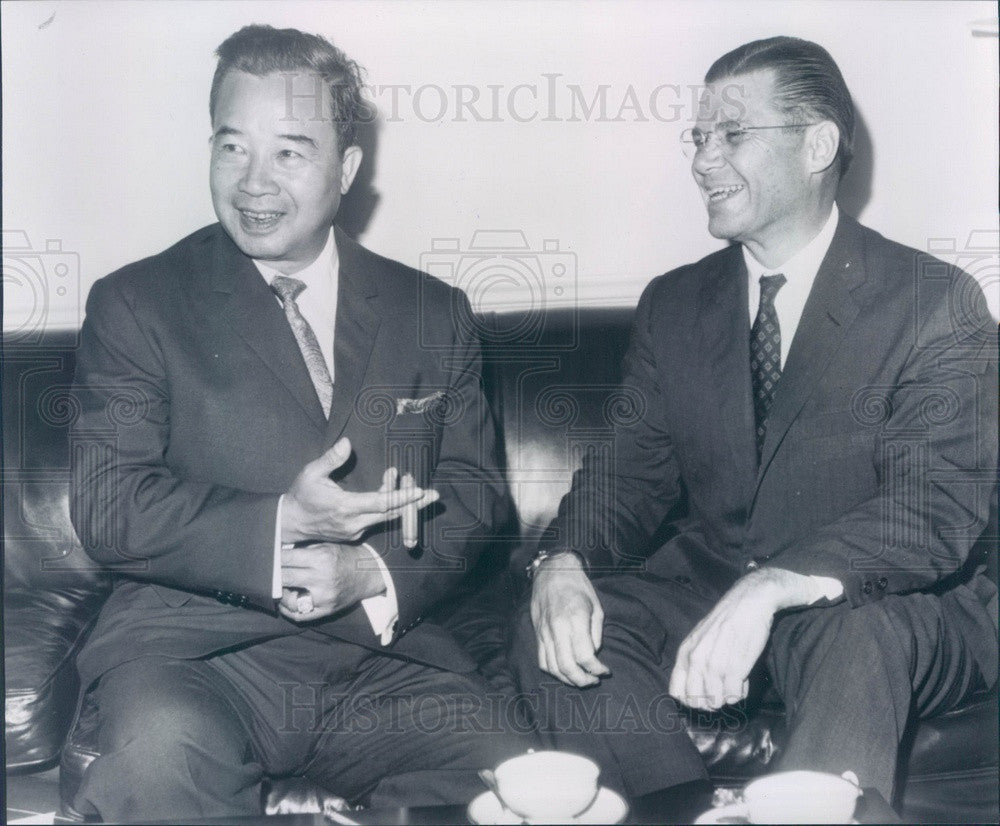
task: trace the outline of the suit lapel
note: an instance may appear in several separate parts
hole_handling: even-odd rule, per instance
[[[784,436],[811,394],[821,381],[828,365],[843,341],[846,331],[861,309],[851,293],[867,281],[859,251],[858,226],[852,219],[842,216],[837,230],[818,272],[794,337],[768,418],[767,431],[757,481],[757,489]]]
[[[718,268],[704,278],[699,298],[699,322],[703,357],[708,359],[709,393],[715,397],[710,409],[718,412],[717,418],[706,414],[702,422],[716,421],[719,427],[702,435],[707,439],[724,441],[728,444],[734,481],[738,478],[745,500],[749,500],[756,472],[756,449],[754,439],[754,420],[749,363],[749,322],[747,273],[739,246],[734,246],[729,250]]]
[[[339,264],[334,352],[334,386],[332,406],[327,427],[327,444],[333,443],[342,433],[351,414],[361,389],[380,324],[380,316],[377,310],[378,289],[372,276],[373,256],[335,227]]]
[[[321,429],[326,423],[322,408],[295,338],[278,302],[250,258],[241,253],[227,236],[220,231],[213,262],[212,277],[212,293],[221,299],[219,313],[223,321],[235,329],[248,346],[270,370],[279,383],[297,400],[311,420]]]

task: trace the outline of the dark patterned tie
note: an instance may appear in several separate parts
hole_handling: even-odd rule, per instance
[[[767,418],[777,384],[781,376],[781,339],[780,328],[773,301],[778,291],[787,281],[782,273],[769,276],[761,276],[759,309],[751,330],[750,343],[750,360],[756,428],[756,441],[758,461],[761,455],[766,433]]]
[[[333,387],[331,376],[314,331],[301,313],[295,299],[307,287],[301,280],[284,276],[275,276],[271,283],[271,289],[281,300],[285,313],[305,362],[325,415],[329,416],[332,401]]]

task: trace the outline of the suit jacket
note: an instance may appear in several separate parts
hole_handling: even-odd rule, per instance
[[[578,473],[543,546],[550,550],[581,547],[594,575],[631,568],[692,585],[713,601],[746,572],[761,564],[840,579],[851,606],[861,606],[890,594],[932,590],[942,593],[987,674],[996,673],[996,589],[969,552],[986,523],[995,491],[997,459],[997,330],[974,279],[916,250],[895,244],[843,215],[805,306],[771,407],[761,461],[757,462],[751,392],[747,272],[737,245],[654,279],[641,297],[624,366],[624,387],[640,413],[617,430],[613,460],[586,464]],[[673,525],[675,535],[659,548],[649,542],[673,507],[683,499],[687,510]],[[581,541],[570,542],[570,531],[584,531]]]
[[[218,224],[191,235],[164,252],[98,280],[89,294],[74,383],[80,412],[75,425],[71,517],[85,549],[96,561],[117,571],[117,585],[78,661],[85,685],[119,662],[149,654],[191,658],[256,640],[300,634],[306,629],[277,615],[271,595],[276,505],[299,471],[342,436],[350,437],[355,455],[335,479],[348,490],[376,490],[388,465],[415,472],[420,483],[438,488],[442,499],[427,511],[421,544],[411,551],[402,547],[397,526],[373,530],[365,538],[382,556],[393,577],[400,609],[394,639],[387,652],[454,670],[472,669],[472,661],[443,630],[420,618],[457,584],[506,515],[507,501],[496,457],[495,424],[481,389],[480,349],[466,322],[470,308],[463,294],[439,281],[367,251],[336,230],[339,270],[333,406],[327,422],[284,312],[250,259],[241,253]],[[330,638],[382,649],[360,605],[308,626]],[[400,408],[398,399],[426,399],[435,393],[440,401],[424,411]]]

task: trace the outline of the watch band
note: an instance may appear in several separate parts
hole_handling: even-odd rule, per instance
[[[577,557],[585,571],[588,568],[586,560],[578,552],[566,549],[551,551],[542,549],[538,552],[524,570],[529,581],[533,581],[536,574],[541,565],[547,560],[561,555],[568,554]]]

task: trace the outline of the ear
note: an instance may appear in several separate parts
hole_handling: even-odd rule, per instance
[[[825,120],[813,125],[807,129],[805,144],[806,148],[806,161],[809,171],[815,173],[821,173],[827,170],[835,161],[839,147],[840,135],[838,127],[831,121]]]
[[[363,152],[361,148],[357,146],[350,146],[345,149],[342,156],[341,191],[342,195],[346,194],[350,188],[359,169],[363,156]]]

